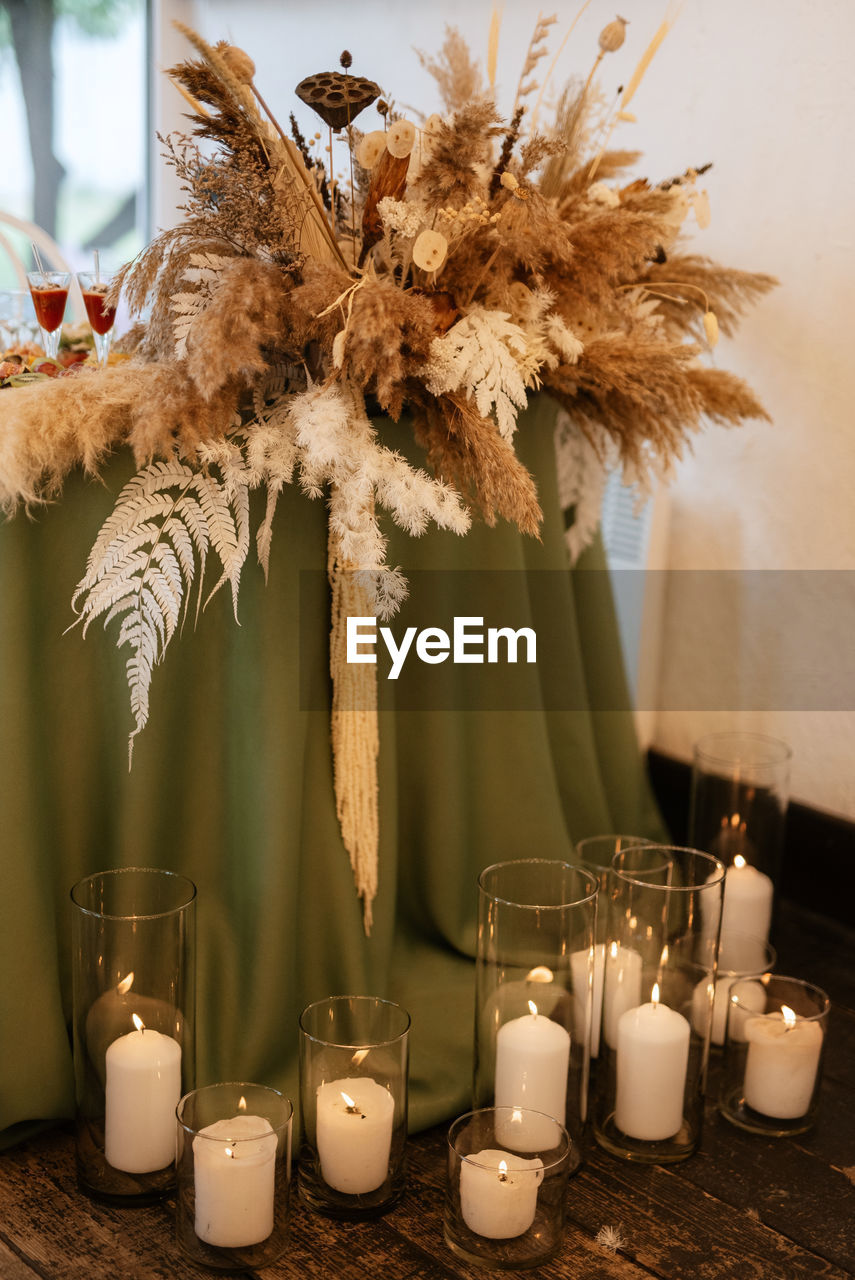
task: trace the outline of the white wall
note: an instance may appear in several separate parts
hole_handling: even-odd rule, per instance
[[[850,429],[855,363],[850,357],[855,189],[850,140],[851,58],[855,40],[855,3],[839,0],[686,0],[632,105],[639,123],[625,126],[616,141],[645,152],[639,171],[655,180],[713,160],[705,181],[712,203],[713,225],[696,237],[695,248],[724,263],[775,274],[783,285],[753,312],[735,345],[722,341],[714,359],[750,380],[774,421],[729,432],[713,428],[699,438],[694,455],[681,466],[672,493],[668,565],[677,570],[855,570],[855,436]],[[746,727],[785,737],[794,748],[793,795],[809,803],[855,818],[855,689],[830,679],[852,647],[850,582],[832,607],[827,576],[803,574],[795,607],[787,603],[760,636],[745,637],[752,579],[743,578],[742,599],[712,590],[696,599],[697,579],[672,579],[666,605],[661,689],[667,704],[696,708],[704,702],[708,670],[718,671],[735,650],[740,656],[739,692],[724,710],[661,711],[655,721],[654,745],[689,759],[693,739],[714,728]],[[410,46],[437,51],[446,23],[456,24],[483,59],[491,8],[490,0],[434,0],[430,5],[364,0],[360,5],[322,0],[312,4],[195,0],[197,20],[208,38],[230,37],[249,51],[258,65],[258,82],[274,110],[287,118],[297,81],[311,72],[335,68],[342,48],[352,51],[355,72],[372,77],[400,104],[435,107],[434,84],[420,68]],[[625,48],[604,61],[601,84],[610,97],[628,77],[667,8],[654,0],[621,0],[620,10],[630,23]],[[509,0],[504,7],[499,77],[504,110],[509,106],[539,4]],[[556,85],[572,73],[588,74],[600,28],[614,17],[614,0],[590,0],[561,58]],[[821,642],[815,668],[823,679],[798,711],[779,710],[792,696],[791,667],[816,631]],[[750,711],[754,674],[762,677],[766,710]],[[560,40],[580,5],[562,5],[555,30]],[[793,636],[796,612],[803,630]]]

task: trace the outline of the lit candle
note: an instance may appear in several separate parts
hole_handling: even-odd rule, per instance
[[[774,886],[770,878],[753,866],[748,865],[741,854],[737,854],[726,872],[721,920],[721,934],[735,932],[752,935],[766,942],[770,929]],[[701,904],[703,923],[703,931],[706,936],[713,936],[716,931],[716,921],[709,916],[709,908],[702,893]],[[719,875],[715,871],[707,882]]]
[[[631,948],[621,946],[612,940],[604,961],[604,987],[603,1034],[609,1047],[616,1048],[618,1022],[626,1011],[637,1007],[641,1004],[642,956]]]
[[[716,979],[714,997],[711,1036],[711,1043],[717,1046],[724,1045],[728,1011],[728,996],[731,988],[738,979],[734,974]],[[706,1032],[710,982],[704,979],[694,988],[692,1004],[692,1026],[698,1035],[704,1036]],[[740,999],[740,1004],[745,1004],[757,1014],[765,1008],[766,997],[763,987],[758,983],[755,987],[746,987]],[[732,1026],[731,1037],[735,1039],[744,1039],[744,1035],[737,1030],[739,1019],[748,1016],[740,1009],[733,1007],[730,1014]]]
[[[510,1239],[526,1233],[534,1221],[537,1205],[537,1189],[543,1179],[543,1162],[538,1158],[527,1159],[502,1150],[485,1149],[462,1159],[460,1173],[460,1196],[462,1216],[468,1228],[475,1234],[492,1239]]]
[[[615,1122],[618,1129],[631,1138],[649,1141],[661,1141],[675,1136],[682,1126],[684,1093],[689,1053],[690,1029],[687,1018],[660,1002],[658,985],[654,985],[651,1001],[622,1014],[617,1025],[617,1078]]]
[[[270,1123],[262,1117],[240,1113],[232,1118],[218,1121],[200,1130],[193,1142],[195,1201],[195,1232],[200,1239],[211,1245],[221,1247],[246,1247],[267,1239],[274,1227],[274,1198],[277,1138]]]
[[[823,1040],[822,1028],[815,1022],[799,1018],[792,1009],[784,1005],[781,1011],[749,1019],[745,1025],[745,1038],[748,1044],[744,1083],[744,1097],[747,1105],[761,1114],[778,1119],[796,1119],[808,1113],[815,1088]]]
[[[175,1109],[181,1096],[181,1048],[173,1038],[146,1028],[139,1017],[133,1014],[135,1030],[113,1041],[106,1050],[105,1129],[105,1157],[112,1167],[130,1173],[149,1173],[165,1168],[175,1160],[176,1128]]]
[[[321,1085],[317,1091],[317,1144],[323,1180],[334,1190],[353,1195],[371,1192],[383,1185],[388,1173],[394,1114],[394,1099],[389,1091],[369,1076],[335,1080]]]
[[[566,1029],[550,1019],[538,1014],[537,1005],[529,1001],[530,1013],[506,1023],[497,1032],[496,1051],[495,1107],[522,1108],[543,1114],[543,1119],[533,1116],[526,1117],[524,1133],[515,1128],[514,1146],[526,1151],[548,1149],[555,1144],[555,1129],[546,1117],[551,1117],[563,1126],[566,1116],[566,1098],[571,1038]],[[499,1116],[496,1125],[496,1135],[502,1143],[512,1141],[503,1130],[508,1118]]]

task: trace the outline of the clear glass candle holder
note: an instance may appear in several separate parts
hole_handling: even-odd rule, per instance
[[[717,856],[728,868],[721,931],[737,931],[768,939],[772,917],[774,888],[779,876],[788,801],[791,748],[781,740],[761,734],[738,732],[708,734],[694,745],[691,788],[688,844]]]
[[[765,939],[731,931],[721,932],[713,994],[713,1012],[710,1041],[712,1051],[722,1049],[725,1042],[728,996],[733,984],[741,979],[752,976],[760,976],[773,970],[777,961],[775,949]],[[692,1002],[692,1023],[700,1035],[707,1022],[711,983],[701,981],[695,989]]]
[[[304,1010],[300,1018],[300,1077],[302,1122],[299,1167],[299,1197],[314,1210],[336,1218],[357,1220],[387,1213],[398,1201],[405,1186],[405,1151],[407,1131],[408,1043],[410,1020],[408,1013],[395,1003],[371,996],[336,996],[316,1002]]]
[[[806,1132],[814,1122],[818,1103],[830,1003],[826,993],[814,985],[792,977],[768,974],[735,982],[729,992],[725,1050],[719,1106],[723,1115],[733,1124],[752,1133],[768,1136],[786,1136]]]
[[[601,1050],[596,1079],[595,1136],[601,1146],[618,1157],[641,1162],[672,1163],[693,1155],[700,1141],[712,1019],[717,944],[725,866],[711,855],[684,848],[650,845],[616,853],[611,874],[603,995]],[[699,986],[704,990],[704,1000],[695,997]],[[716,922],[711,934],[704,928]]]
[[[242,1272],[271,1265],[283,1254],[287,1245],[290,1210],[291,1148],[293,1108],[290,1100],[272,1088],[244,1082],[216,1084],[195,1090],[182,1098],[177,1108],[177,1173],[176,1228],[179,1248],[195,1263],[221,1271]]]
[[[547,1114],[567,1129],[571,1139],[571,1165],[574,1170],[580,1164],[587,1110],[594,987],[597,878],[590,870],[558,861],[534,859],[496,864],[483,871],[479,879],[479,907],[476,964],[475,1042],[473,1096],[475,1108],[516,1106]]]
[[[152,1201],[172,1190],[175,1176],[175,1107],[182,1095],[195,1085],[195,885],[185,877],[160,869],[132,868],[99,873],[85,878],[72,888],[73,986],[73,1047],[76,1087],[76,1157],[79,1188],[97,1198],[117,1204]]]
[[[447,1182],[444,1221],[444,1240],[453,1253],[470,1263],[496,1270],[519,1270],[543,1265],[558,1254],[562,1244],[571,1158],[571,1140],[565,1128],[550,1116],[517,1107],[484,1108],[459,1117],[449,1128]]]

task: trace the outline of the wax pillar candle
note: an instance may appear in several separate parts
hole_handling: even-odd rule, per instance
[[[574,1000],[574,1024],[577,1040],[581,1042],[584,1036],[587,1014],[586,994],[589,990],[588,983],[588,969],[591,954],[588,949],[573,953],[571,957],[571,970]],[[603,1000],[603,986],[605,966],[605,944],[597,944],[593,949],[591,997],[592,1001],[590,1043],[590,1056],[595,1057],[599,1054]]]
[[[681,1014],[658,1002],[654,987],[654,1000],[622,1014],[617,1024],[617,1077],[615,1123],[618,1129],[631,1138],[649,1141],[661,1141],[675,1136],[682,1126],[684,1093],[688,1062],[690,1035],[689,1023]]]
[[[135,1030],[113,1041],[106,1051],[105,1126],[105,1158],[115,1168],[128,1173],[149,1173],[165,1168],[174,1161],[176,1140],[175,1109],[181,1096],[181,1047],[173,1038],[144,1027],[140,1019],[134,1014]]]
[[[496,1051],[495,1107],[524,1108],[551,1117],[563,1126],[566,1116],[566,1099],[571,1038],[564,1027],[538,1013],[535,1005],[530,1003],[531,1013],[505,1023],[497,1032]],[[554,1142],[555,1128],[548,1120],[538,1121],[537,1116],[528,1116],[522,1133],[514,1126],[514,1145],[522,1150],[531,1151],[549,1148]],[[510,1141],[503,1128],[509,1117],[497,1118],[496,1132],[500,1141]]]
[[[745,1103],[754,1110],[775,1119],[798,1119],[808,1112],[815,1087],[823,1040],[823,1031],[817,1023],[799,1018],[789,1009],[749,1019],[743,1031],[748,1044],[744,1083]]]
[[[317,1091],[317,1144],[323,1180],[333,1189],[348,1194],[365,1194],[382,1186],[388,1173],[394,1115],[394,1099],[389,1091],[369,1076],[339,1079],[320,1085]]]
[[[633,949],[611,942],[604,959],[604,985],[603,1034],[609,1047],[617,1048],[617,1027],[622,1013],[641,1005],[642,956]]]
[[[731,975],[716,980],[714,998],[711,1037],[711,1044],[722,1047],[725,1040],[730,989],[738,979]],[[697,985],[693,993],[692,1008],[692,1025],[697,1034],[702,1036],[706,1033],[708,1002],[709,982],[705,980]],[[762,985],[758,983],[755,988],[747,988],[740,1000],[740,1004],[747,1004],[757,1014],[765,1007],[766,998]],[[730,1011],[732,1039],[745,1039],[739,1030],[740,1020],[747,1016],[742,1009],[734,1008]]]
[[[195,1232],[200,1239],[211,1245],[221,1247],[247,1247],[267,1239],[273,1230],[277,1138],[269,1122],[263,1117],[241,1114],[232,1118],[218,1121],[200,1130],[193,1142],[195,1199]]]
[[[756,868],[747,864],[741,855],[737,855],[726,873],[721,920],[721,935],[733,932],[751,935],[766,941],[770,930],[774,887],[770,878]],[[709,917],[709,908],[702,894],[701,902],[703,930],[706,936],[714,936],[716,929],[716,921]],[[714,873],[709,879],[713,879],[719,873]]]
[[[534,1222],[537,1205],[537,1189],[543,1179],[543,1162],[538,1158],[527,1159],[502,1150],[484,1149],[463,1159],[460,1168],[460,1199],[462,1216],[468,1228],[477,1235],[492,1239],[510,1239],[524,1234]]]

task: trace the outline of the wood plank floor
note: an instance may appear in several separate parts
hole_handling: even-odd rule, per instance
[[[582,1169],[570,1182],[566,1241],[559,1257],[534,1273],[545,1280],[790,1280],[855,1276],[855,933],[786,905],[778,921],[779,971],[820,982],[834,1002],[818,1124],[812,1132],[796,1139],[772,1140],[745,1134],[728,1124],[709,1102],[701,1151],[680,1166],[642,1167],[619,1161],[591,1146]],[[0,1156],[0,1280],[191,1280],[206,1273],[183,1259],[174,1242],[170,1204],[123,1211],[96,1205],[76,1191],[71,1132],[60,1127]],[[363,1225],[334,1222],[310,1213],[295,1197],[289,1251],[278,1264],[253,1274],[262,1280],[476,1280],[486,1272],[458,1261],[443,1243],[442,1220],[445,1172],[443,1128],[410,1139],[408,1190],[400,1205],[384,1219]],[[596,1244],[597,1234],[604,1225],[618,1230],[623,1243],[616,1252]],[[713,1064],[709,1095],[714,1096],[718,1066]]]

